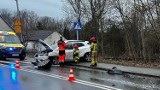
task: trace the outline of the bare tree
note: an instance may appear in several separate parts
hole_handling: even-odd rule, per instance
[[[82,5],[82,0],[66,0],[65,2],[68,4],[65,4],[65,8],[64,11],[68,14],[72,14],[75,18],[76,16],[77,21],[81,22],[80,21],[82,16],[82,7],[81,9]],[[67,7],[69,8],[66,8]]]
[[[28,39],[32,37],[29,36],[32,36],[30,35],[34,33],[31,33],[32,31],[36,29],[36,24],[38,20],[39,17],[36,15],[38,14],[36,14],[32,11],[23,10],[19,12],[21,12],[21,14],[20,15],[22,24],[22,28],[23,32],[22,30],[23,40],[24,42],[30,40]],[[16,18],[16,13],[15,16]]]
[[[12,12],[7,9],[1,9],[0,12],[0,14],[11,27],[13,24],[14,18],[14,14],[13,16]]]
[[[87,32],[83,32],[86,31],[84,30],[81,34],[85,34],[86,33],[90,34],[90,37],[93,36],[97,37],[98,41],[99,41],[102,43],[98,45],[102,48],[99,50],[103,51],[100,53],[104,53],[103,50],[103,24],[104,26],[103,22],[105,18],[105,16],[107,12],[108,11],[109,11],[110,4],[110,0],[67,0],[68,4],[67,5],[69,6],[69,10],[73,11],[71,12],[72,14],[75,13],[75,16],[79,19],[77,20],[81,19],[84,20],[85,22],[89,22],[90,26],[87,27],[90,27],[89,30],[90,31],[86,30]],[[88,18],[88,21],[86,21],[86,18]],[[100,31],[101,29],[101,33],[99,33]],[[88,33],[91,32],[93,33]],[[98,37],[101,36],[100,38]],[[82,18],[83,16],[83,19]]]
[[[127,47],[129,48],[127,48],[129,51],[129,56],[134,56],[135,58],[134,52],[133,54],[133,49],[131,45],[131,38],[129,34],[129,31],[128,30],[130,26],[129,25],[130,17],[129,19],[131,8],[128,4],[129,1],[128,0],[126,1],[114,0],[112,3],[116,10],[117,10],[121,17],[122,23],[123,21],[123,25],[125,32]],[[126,5],[126,7],[123,6]]]

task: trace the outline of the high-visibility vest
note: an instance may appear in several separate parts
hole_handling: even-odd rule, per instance
[[[91,52],[97,52],[97,44],[92,42],[90,48],[91,48]]]
[[[79,50],[77,49],[75,49],[73,53],[73,58],[75,59],[79,59]]]
[[[65,50],[66,46],[66,43],[63,41],[58,41],[58,44],[59,50]]]

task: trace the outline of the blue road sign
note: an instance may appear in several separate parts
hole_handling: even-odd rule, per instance
[[[74,30],[82,30],[82,26],[81,22],[74,22]]]

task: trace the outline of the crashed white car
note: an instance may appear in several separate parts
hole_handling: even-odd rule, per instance
[[[34,57],[35,61],[32,62],[32,64],[38,66],[40,68],[50,68],[52,62],[52,64],[58,64],[58,59],[59,53],[57,43],[56,43],[51,46],[46,43],[42,40],[38,40],[39,45],[43,47],[43,49],[40,49],[40,52],[36,53]],[[71,62],[75,61],[73,59],[73,52],[74,48],[73,48],[75,44],[78,45],[79,50],[80,54],[79,53],[80,57],[80,60],[85,61],[90,61],[90,46],[88,41],[80,40],[67,40],[65,41],[66,43],[66,47],[67,45],[65,52],[66,53],[65,62]]]
[[[79,53],[80,57],[80,60],[85,61],[90,61],[90,46],[88,41],[80,40],[68,40],[64,41],[66,42],[66,47],[65,54],[66,52],[65,62],[72,61],[73,61],[73,53],[75,43],[77,46],[78,44],[79,51],[80,55]],[[58,61],[58,57],[59,53],[57,44],[55,44],[51,46],[53,50],[53,51],[48,53],[49,58],[53,58],[53,62],[56,61]]]

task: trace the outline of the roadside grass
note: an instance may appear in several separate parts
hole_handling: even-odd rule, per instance
[[[134,66],[132,67],[136,66],[134,67],[140,67],[153,68],[160,68],[160,60],[156,60],[151,62],[147,62],[140,60],[139,61],[137,60],[138,61],[133,60],[129,60],[115,59],[106,59],[98,58],[99,61],[98,62],[110,64],[114,64],[128,66]]]

